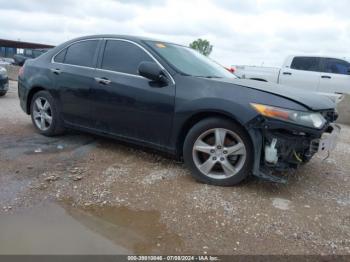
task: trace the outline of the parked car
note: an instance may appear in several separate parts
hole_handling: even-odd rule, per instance
[[[0,67],[0,97],[5,95],[7,92],[9,88],[8,79],[7,71],[4,67]]]
[[[48,51],[48,49],[24,49],[24,50],[23,54],[18,54],[14,55],[13,60],[14,58],[14,63],[12,63],[19,66],[23,66],[23,65],[27,59],[31,59],[39,57],[39,56]]]
[[[242,78],[263,81],[276,83],[303,89],[307,91],[314,91],[326,93],[346,93],[350,94],[350,63],[343,59],[327,57],[295,56],[288,56],[281,68],[246,66],[236,66],[235,74]]]
[[[297,167],[310,160],[315,153],[333,149],[340,129],[333,123],[337,117],[334,102],[326,97],[279,87],[277,84],[238,79],[223,67],[195,51],[189,48],[176,44],[129,36],[99,35],[75,39],[60,45],[37,58],[26,62],[19,76],[18,87],[21,107],[26,113],[31,115],[32,121],[39,133],[48,136],[60,135],[66,127],[110,137],[163,151],[185,161],[193,176],[199,181],[211,184],[225,186],[237,184],[251,174],[280,182],[271,172],[275,170],[286,170]]]
[[[13,64],[14,60],[15,59],[10,58],[6,58],[0,57],[0,66],[4,66]]]

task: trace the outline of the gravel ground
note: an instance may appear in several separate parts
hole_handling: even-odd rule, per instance
[[[3,243],[16,232],[16,228],[26,227],[20,218],[28,216],[28,220],[46,219],[44,215],[37,219],[36,214],[58,215],[53,210],[64,209],[63,213],[77,221],[87,230],[97,235],[96,241],[101,244],[101,238],[119,246],[122,253],[175,254],[350,254],[350,160],[350,127],[343,125],[339,143],[334,153],[326,160],[321,156],[316,157],[308,164],[293,172],[288,173],[289,181],[288,185],[278,185],[252,178],[238,186],[226,188],[210,186],[195,182],[182,164],[157,154],[124,145],[119,142],[90,135],[70,132],[61,137],[47,138],[36,133],[28,116],[21,111],[16,91],[16,82],[11,82],[11,89],[7,96],[0,99],[1,108],[0,119],[0,228],[15,228],[5,232],[6,237],[0,237],[0,253],[15,253],[28,252],[25,241],[13,251],[5,249]],[[60,249],[64,241],[53,244],[57,247],[49,250],[38,249],[36,253],[74,253],[74,250]],[[52,241],[49,236],[43,236],[36,241]],[[61,231],[68,225],[63,224],[52,230]],[[83,249],[76,248],[76,253],[84,253]],[[36,234],[27,228],[29,235]]]

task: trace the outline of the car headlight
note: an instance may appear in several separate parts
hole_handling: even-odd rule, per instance
[[[313,112],[309,112],[297,111],[276,107],[259,104],[251,103],[251,105],[257,112],[266,117],[272,118],[292,123],[313,128],[321,129],[326,122],[325,118],[319,113]]]

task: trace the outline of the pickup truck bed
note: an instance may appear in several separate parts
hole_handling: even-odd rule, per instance
[[[271,67],[267,67],[247,66],[236,66],[236,69],[235,74],[241,78],[245,79],[249,79],[261,81],[278,83],[278,79],[281,68]]]

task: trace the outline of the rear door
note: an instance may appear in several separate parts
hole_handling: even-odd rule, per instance
[[[323,92],[342,93],[350,93],[350,77],[349,73],[350,67],[350,63],[346,61],[340,59],[330,58],[323,58],[322,60],[323,64],[321,76],[320,81],[319,91]]]
[[[175,88],[174,82],[170,81],[167,85],[161,86],[143,77],[138,74],[138,67],[141,62],[147,61],[156,63],[155,59],[140,45],[131,41],[120,39],[106,39],[104,45],[104,50],[102,50],[95,84],[92,91],[92,98],[91,107],[94,124],[96,129],[109,133],[138,140],[145,141],[152,144],[163,146],[167,144],[171,130],[174,110]]]
[[[282,68],[280,74],[279,83],[285,85],[302,89],[306,91],[317,91],[319,85],[320,79],[320,73],[321,69],[320,58],[316,57],[294,57],[291,63],[290,68]]]
[[[60,101],[62,117],[66,122],[86,127],[91,126],[90,97],[90,92],[93,85],[94,85],[95,69],[97,61],[97,52],[100,40],[96,39],[94,40],[85,40],[74,43],[62,51],[54,57],[51,71],[55,78],[55,84]]]

